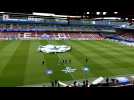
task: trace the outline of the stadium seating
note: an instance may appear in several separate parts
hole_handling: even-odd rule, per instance
[[[74,31],[72,32],[78,31],[82,31],[86,32],[91,31],[95,31],[100,30],[98,31],[105,30],[113,30],[113,28],[108,27],[104,26],[106,27],[98,26],[97,27],[95,26],[90,25],[92,26],[85,26],[71,25],[67,26],[59,25],[47,25],[33,24],[34,25],[30,24],[23,24],[25,25],[21,24],[1,24],[0,26],[0,30],[1,32],[5,31],[4,32],[8,31],[12,32],[17,31],[22,31],[20,32],[25,31],[30,31],[28,32],[35,31]]]
[[[105,37],[117,40],[126,41],[130,42],[134,42],[134,34],[132,33],[118,33],[120,34],[115,34],[117,35],[113,34],[108,36],[108,35]]]
[[[70,35],[70,39],[74,39],[85,40],[102,40],[104,38],[102,37],[98,34],[92,33],[70,33],[72,34],[68,34]]]
[[[10,33],[12,32],[1,32],[0,35],[0,39],[9,39],[7,40],[12,39],[45,39],[49,40],[47,39],[52,40],[103,40],[104,38],[104,37],[96,33],[68,33],[70,32],[64,33],[66,32],[62,33],[50,33],[52,32],[47,33],[43,33],[37,32],[39,33],[31,32],[23,32],[25,33],[16,32]],[[50,37],[45,38],[47,37],[44,37],[44,34],[48,35]]]
[[[126,40],[134,41],[134,34],[127,33],[123,34],[125,33],[121,34],[120,36]]]

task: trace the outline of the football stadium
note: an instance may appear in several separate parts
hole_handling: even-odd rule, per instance
[[[90,12],[86,12],[86,14],[82,16],[63,15],[59,15],[50,13],[42,13],[34,12],[30,14],[18,13],[4,12],[0,12],[0,87],[75,87],[108,86],[119,86],[130,85],[134,84],[134,30],[133,19],[120,16],[116,15],[120,12],[113,12],[113,16],[106,16],[109,12],[94,12],[94,16],[90,16]]]

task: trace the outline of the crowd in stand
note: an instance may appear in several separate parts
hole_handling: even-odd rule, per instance
[[[89,80],[83,80],[82,82],[78,81],[75,81],[70,84],[67,84],[67,86],[62,86],[60,83],[59,85],[59,80],[52,81],[51,83],[51,87],[115,87],[130,86],[134,86],[134,80],[129,80],[129,82],[124,84],[125,83],[118,82],[120,81],[115,78],[107,78],[109,77],[105,78],[105,80],[99,83],[95,84],[94,85],[91,81],[90,83]]]
[[[114,35],[116,34],[113,34],[105,37],[107,37],[113,39],[124,41],[130,41],[134,42],[134,33],[121,33],[119,34]]]
[[[70,26],[56,25],[42,25],[36,24],[38,25],[34,24],[0,24],[0,30],[41,30],[56,31],[87,31],[96,30],[94,31],[98,30],[94,27],[88,26]],[[104,29],[106,28],[101,28]]]
[[[59,33],[55,32],[57,33],[51,32],[47,33],[33,32],[29,33],[29,35],[26,35],[24,36],[25,33],[23,32],[1,32],[0,35],[0,39],[3,38],[1,39],[8,38],[12,38],[10,39],[18,38],[16,39],[22,38],[27,36],[33,38],[52,40],[103,40],[105,38],[110,38],[129,41],[134,41],[134,34],[132,33],[124,33],[113,35],[115,34],[109,34],[111,35],[101,33],[101,34],[99,33],[86,32],[88,33],[75,32],[71,33],[72,32],[64,32],[60,33],[59,31]],[[45,37],[42,37],[43,36]]]
[[[134,34],[132,33],[122,33],[121,36],[124,40],[127,40],[134,41]]]
[[[100,34],[96,33],[71,33],[67,32],[69,33],[49,33],[45,35],[48,35],[52,38],[47,38],[47,39],[61,40],[103,40],[104,39]],[[45,38],[45,39],[46,39],[46,38]]]
[[[58,81],[59,80],[55,80],[51,82],[52,87],[60,87],[60,85]]]
[[[18,38],[16,39],[22,38],[26,38],[24,37],[28,38],[26,37],[40,39],[46,40],[44,39],[49,40],[101,40],[105,39],[99,34],[95,33],[68,33],[70,32],[62,33],[50,33],[52,32],[48,33],[27,33],[29,34],[25,33],[12,32],[8,33],[10,32],[3,32],[5,33],[1,32],[0,35],[0,39],[4,39],[9,38],[9,39],[12,38],[10,39]]]
[[[90,85],[89,86],[89,81],[87,80],[85,80],[81,83],[77,81],[75,81],[71,84],[69,84],[66,86],[64,87],[89,87]],[[62,87],[62,85],[60,85],[59,80],[53,80],[55,81],[51,81],[51,87]]]

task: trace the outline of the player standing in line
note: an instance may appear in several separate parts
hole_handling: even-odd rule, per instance
[[[45,63],[44,59],[42,62],[43,66]]]
[[[88,58],[86,56],[85,62],[86,60],[86,65],[88,62]]]

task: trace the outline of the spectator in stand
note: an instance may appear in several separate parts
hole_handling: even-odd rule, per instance
[[[85,86],[88,87],[89,83],[87,79],[85,82]]]
[[[80,82],[78,82],[78,87],[81,87]]]
[[[109,78],[106,78],[106,83],[108,86],[109,82]]]
[[[116,85],[119,85],[119,81],[117,79],[116,81]]]
[[[55,80],[55,85],[57,88],[58,84],[58,80]]]
[[[74,87],[76,87],[76,83],[78,82],[74,81]]]
[[[58,87],[60,87],[59,81],[58,83]]]
[[[85,87],[86,86],[85,81],[84,79],[83,84],[82,88],[83,87]]]
[[[51,83],[52,87],[55,87],[53,80]]]
[[[111,79],[112,83],[112,85],[115,85],[115,79]]]

